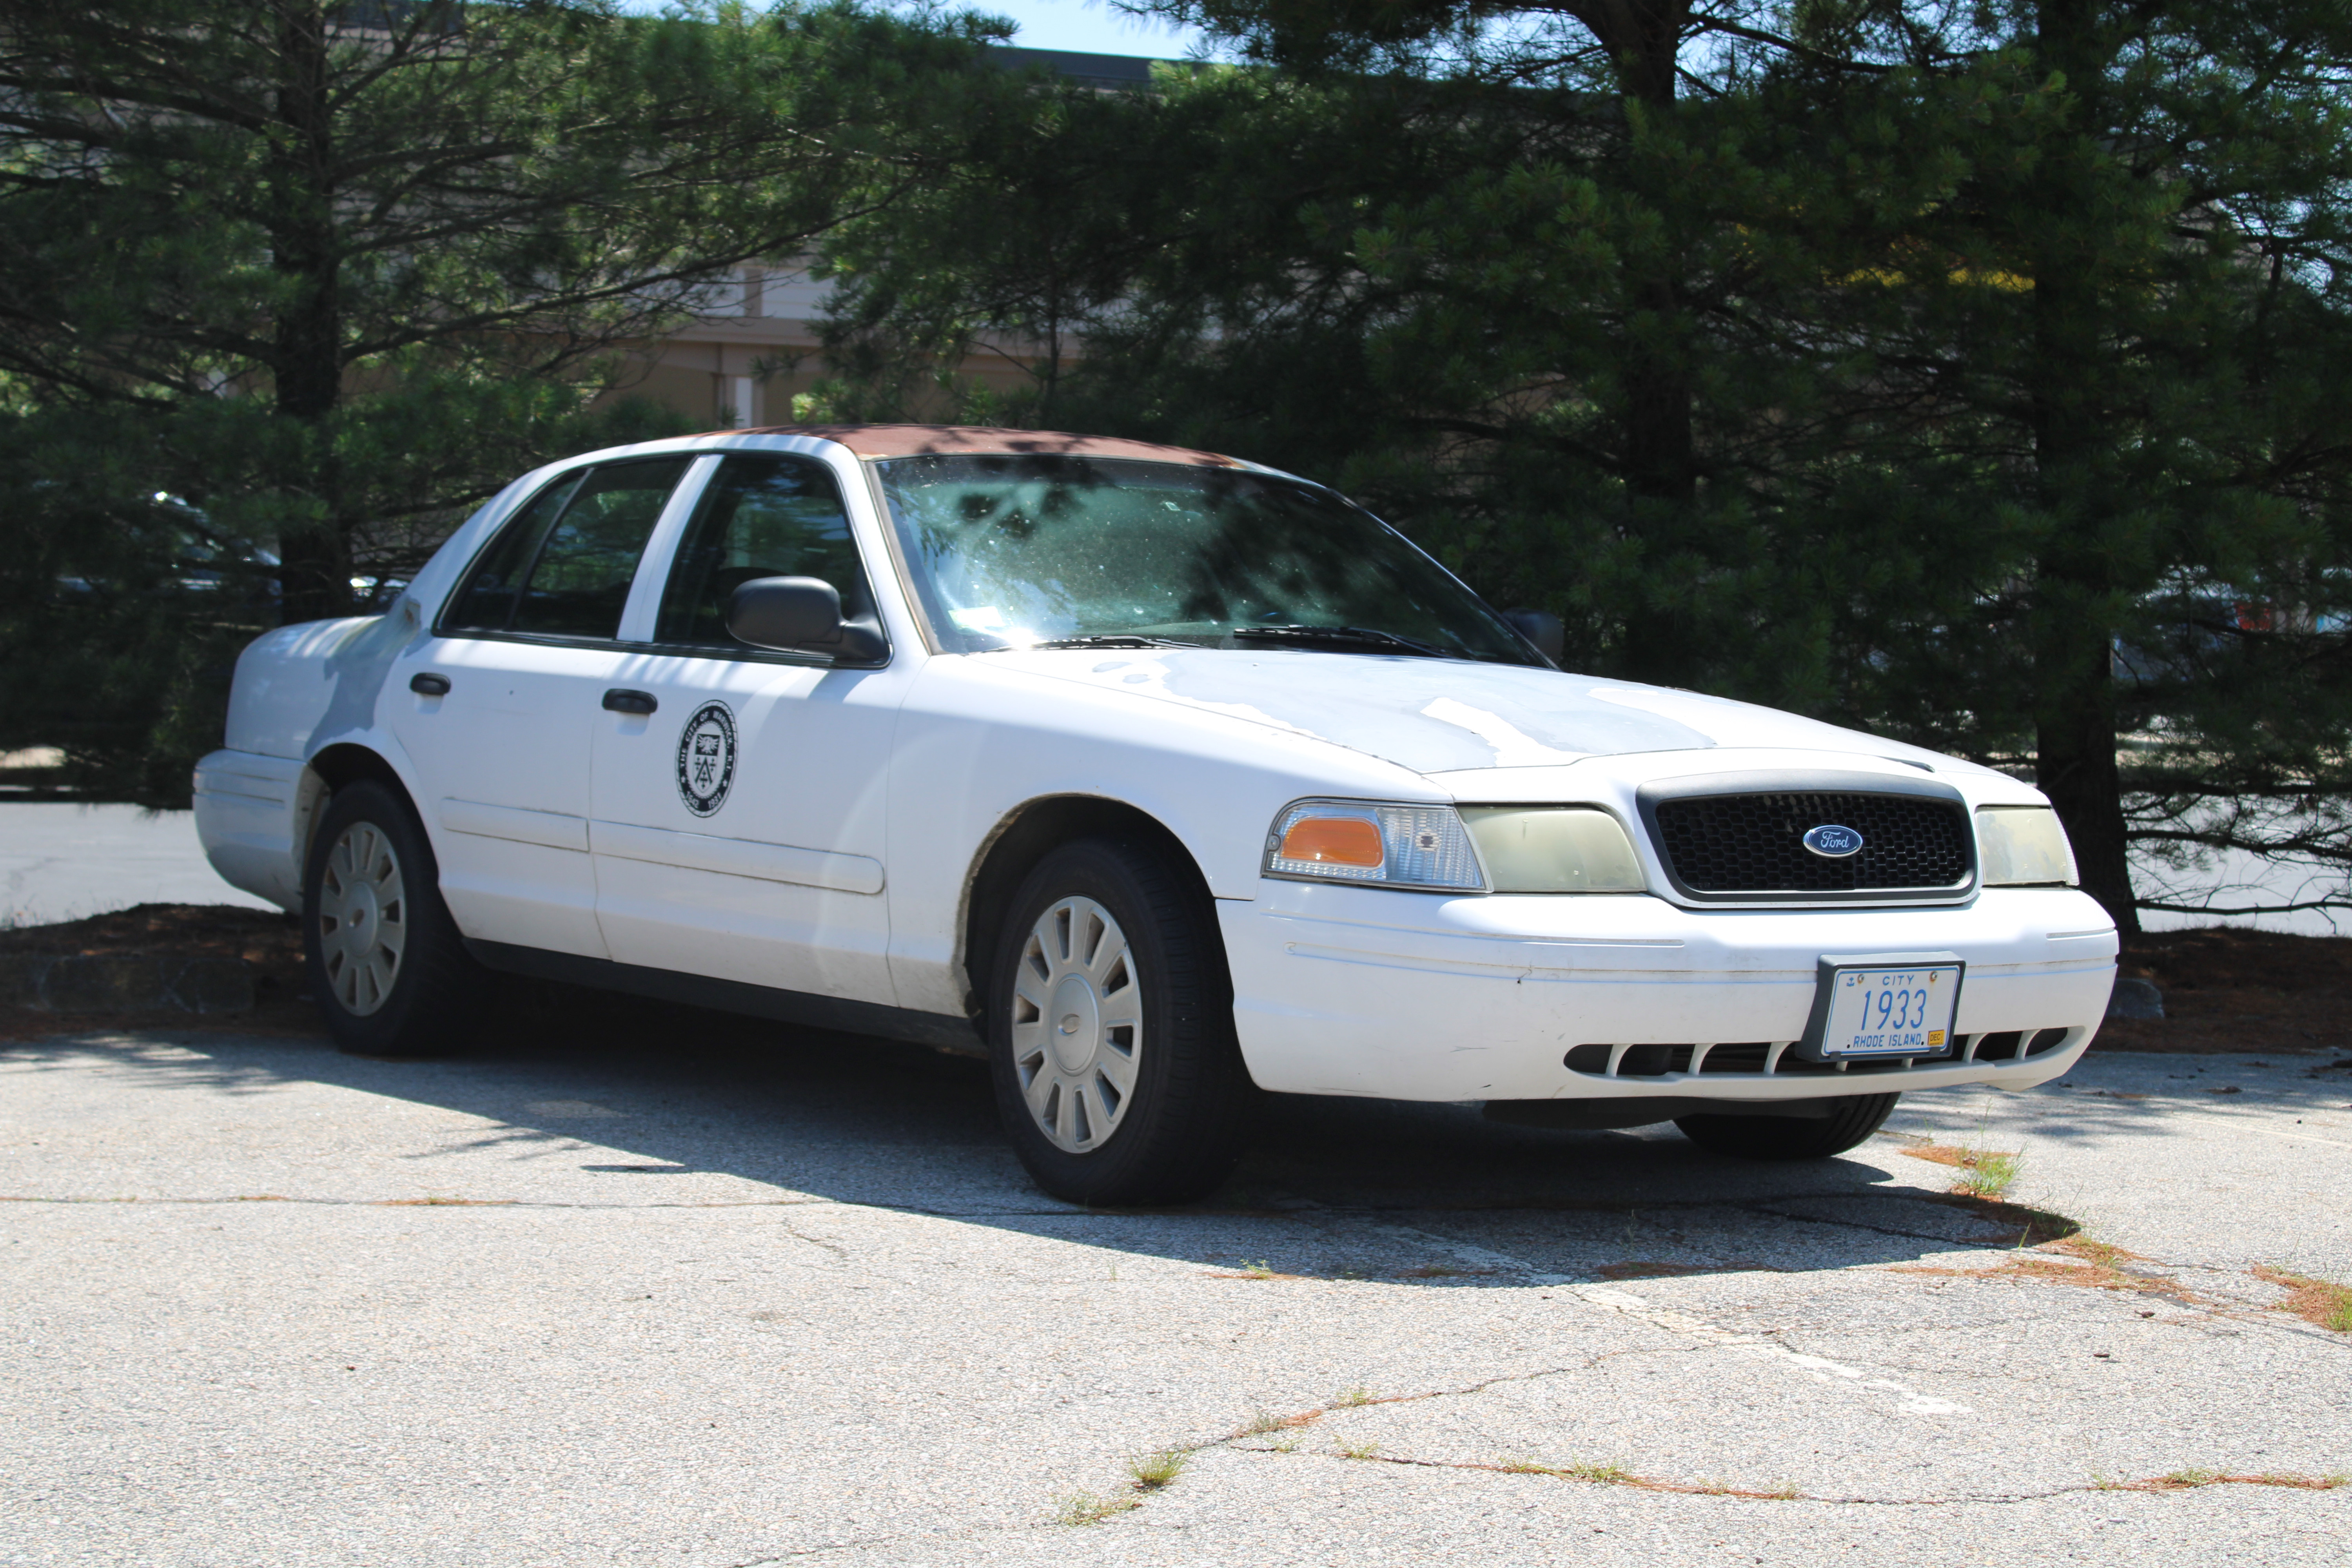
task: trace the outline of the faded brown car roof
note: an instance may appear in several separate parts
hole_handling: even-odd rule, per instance
[[[1244,467],[1235,459],[1217,454],[1128,439],[1049,431],[988,427],[877,425],[765,426],[709,432],[713,435],[777,435],[813,437],[839,443],[861,458],[890,458],[926,455],[1063,455],[1155,461],[1225,468]]]

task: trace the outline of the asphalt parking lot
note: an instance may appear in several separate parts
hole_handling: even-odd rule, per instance
[[[2284,1311],[2273,1272],[2352,1279],[2352,1073],[2319,1057],[2094,1056],[2063,1084],[2026,1095],[1949,1092],[1907,1100],[1885,1134],[1841,1162],[1789,1169],[1712,1158],[1669,1131],[1571,1133],[1499,1128],[1460,1108],[1294,1100],[1269,1110],[1259,1152],[1214,1203],[1180,1213],[1088,1213],[1039,1197],[998,1140],[978,1064],[870,1041],[741,1027],[652,1009],[508,1027],[472,1056],[423,1064],[352,1058],[313,1037],[184,1030],[56,1037],[0,1047],[0,1563],[184,1564],[1324,1563],[2342,1563],[2352,1533],[2352,1339]],[[1954,1202],[1937,1147],[2021,1153],[2011,1209]],[[1129,1461],[1173,1450],[1185,1461],[1165,1486],[1138,1486]]]

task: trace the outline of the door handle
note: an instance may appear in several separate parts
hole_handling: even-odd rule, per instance
[[[602,705],[606,710],[633,715],[651,715],[657,710],[657,700],[651,693],[627,689],[610,689],[604,694]]]
[[[437,697],[446,695],[451,690],[451,681],[446,676],[430,672],[420,672],[412,677],[408,686],[412,691],[424,696]]]

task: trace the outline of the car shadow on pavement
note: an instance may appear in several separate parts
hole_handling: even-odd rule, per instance
[[[64,1036],[0,1049],[19,1072],[83,1061],[100,1046],[113,1074],[149,1088],[240,1098],[303,1084],[327,1086],[478,1118],[425,1137],[404,1123],[370,1133],[365,1101],[341,1102],[340,1135],[359,1140],[374,1175],[338,1200],[685,1206],[815,1201],[879,1206],[1234,1270],[1235,1278],[1364,1277],[1456,1287],[1744,1269],[1833,1269],[2028,1240],[2017,1215],[1956,1201],[1944,1190],[1953,1173],[1878,1139],[1840,1160],[1781,1165],[1715,1157],[1665,1128],[1623,1132],[1561,1132],[1492,1123],[1472,1107],[1301,1096],[1267,1097],[1252,1152],[1221,1192],[1187,1209],[1092,1212],[1045,1197],[1028,1182],[1000,1135],[984,1064],[914,1047],[531,983],[509,986],[478,1043],[446,1058],[392,1061],[341,1055],[321,1035],[166,1031],[111,1042]],[[2078,1114],[2125,1131],[2147,1121],[2140,1106],[2076,1100]]]

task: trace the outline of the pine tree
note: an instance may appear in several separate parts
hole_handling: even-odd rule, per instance
[[[884,203],[923,172],[919,159],[891,158],[940,93],[924,83],[971,74],[963,30],[904,25],[850,7],[623,16],[599,0],[112,0],[100,7],[0,0],[0,409],[16,461],[5,503],[21,547],[6,565],[0,627],[11,669],[108,668],[120,678],[60,716],[62,679],[20,681],[0,705],[0,744],[57,743],[144,799],[184,795],[185,739],[156,740],[180,689],[221,691],[221,648],[268,622],[351,614],[369,580],[409,570],[465,507],[550,454],[668,427],[646,408],[599,410],[617,348],[680,321],[708,282],[750,258],[797,256],[843,216]],[[76,626],[110,636],[143,605],[183,630],[124,668],[125,646],[71,647]]]
[[[2035,777],[2062,810],[2090,889],[2128,931],[2137,921],[2127,846],[2282,847],[2341,863],[2352,689],[2344,679],[2347,426],[2337,406],[2352,343],[2339,288],[2351,143],[2332,82],[2352,43],[2338,5],[1588,3],[1503,12],[1427,0],[1190,0],[1154,8],[1223,30],[1257,66],[1164,79],[1150,100],[1099,107],[1085,141],[1042,114],[1016,158],[979,154],[959,175],[975,214],[992,190],[1050,190],[1056,165],[1087,170],[1055,216],[1064,332],[1084,337],[1085,361],[1054,390],[1062,420],[1234,448],[1344,484],[1433,546],[1492,596],[1561,612],[1578,667],[1756,698],[1956,751]],[[865,235],[861,256],[901,256],[900,275],[972,263],[991,279],[981,295],[856,294],[869,331],[917,318],[977,334],[1033,281],[1018,205],[978,246],[957,226]],[[1127,172],[1088,157],[1112,142]]]

